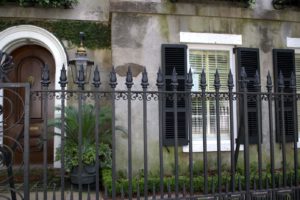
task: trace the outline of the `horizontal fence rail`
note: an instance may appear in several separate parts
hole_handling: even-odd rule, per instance
[[[296,92],[296,77],[292,73],[288,83],[283,81],[283,74],[279,74],[278,89],[275,93],[270,73],[266,78],[265,90],[261,85],[258,73],[251,84],[243,68],[237,82],[229,71],[226,87],[221,84],[219,71],[215,72],[214,91],[207,91],[207,83],[205,71],[200,74],[199,91],[194,91],[193,86],[195,84],[191,70],[187,75],[183,86],[177,79],[175,68],[168,86],[160,69],[157,74],[156,89],[150,88],[146,68],[142,73],[142,81],[136,85],[129,67],[124,84],[119,82],[114,68],[110,73],[109,88],[102,87],[98,67],[95,68],[91,89],[85,91],[83,85],[86,80],[77,80],[79,90],[67,90],[68,82],[65,67],[61,70],[60,83],[61,89],[53,90],[49,88],[49,71],[45,65],[42,76],[42,90],[26,92],[31,98],[30,107],[40,106],[42,130],[38,139],[30,133],[34,130],[27,125],[21,136],[16,138],[3,128],[5,124],[11,123],[15,126],[22,123],[11,120],[14,116],[7,115],[8,101],[14,109],[14,103],[19,103],[7,93],[8,88],[23,98],[24,93],[16,88],[12,89],[1,84],[1,132],[4,139],[0,149],[0,198],[12,200],[21,199],[62,199],[181,199],[299,199],[298,150],[298,117],[297,108],[300,97]],[[29,148],[34,139],[39,140],[42,160],[39,164],[32,164],[32,149],[21,151],[24,147]],[[35,114],[26,109],[21,117]],[[125,85],[126,89],[119,90],[121,84]],[[31,118],[31,124],[39,120]],[[22,162],[16,160],[21,154]],[[7,142],[7,137],[15,142]],[[78,78],[84,79],[84,74]],[[49,155],[55,158],[49,160]]]

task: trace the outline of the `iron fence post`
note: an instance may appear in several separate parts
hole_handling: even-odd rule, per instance
[[[133,83],[131,68],[129,66],[128,69],[126,79],[127,92],[128,118],[128,170],[129,188],[128,194],[129,196],[129,200],[133,199],[132,198],[132,133],[131,114],[131,90]]]
[[[228,84],[229,98],[230,116],[230,147],[231,173],[231,191],[234,192],[235,190],[235,168],[234,149],[234,130],[233,107],[233,89],[234,85],[233,76],[231,71],[230,69],[228,76]]]
[[[203,162],[204,184],[204,194],[207,194],[208,192],[208,178],[207,155],[207,137],[206,122],[207,124],[206,117],[206,85],[207,87],[206,80],[206,75],[204,69],[204,67],[202,70],[200,83],[201,89],[201,93],[202,109],[203,127]]]
[[[177,75],[175,68],[173,68],[172,78],[171,80],[171,84],[173,91],[173,103],[174,113],[173,111],[174,117],[174,143],[175,141],[174,152],[175,170],[175,197],[178,198],[179,196],[179,185],[178,180],[179,182],[178,175],[178,153],[178,123],[177,102],[178,98],[177,91],[178,84]]]
[[[220,95],[219,91],[221,86],[219,73],[218,70],[219,69],[216,69],[214,82],[215,92],[216,113],[216,120],[217,138],[217,159],[218,177],[218,189],[219,197],[220,197],[222,190],[222,171],[221,166],[222,162],[221,157],[221,144],[220,125],[220,115],[219,111],[220,107]]]
[[[67,79],[66,70],[64,65],[63,65],[60,76],[60,79],[59,83],[61,87],[61,167],[60,171],[61,177],[61,199],[65,199],[64,191],[65,189],[65,177],[64,179],[65,173],[65,125],[64,127],[65,121],[65,88],[68,82]]]
[[[160,174],[160,196],[162,200],[164,197],[164,185],[163,181],[164,177],[163,158],[163,125],[164,121],[163,112],[163,103],[164,95],[163,91],[164,83],[164,78],[160,67],[159,70],[157,74],[157,78],[156,83],[158,89],[159,105],[159,111],[158,115],[159,123],[159,156]]]
[[[100,181],[99,171],[100,167],[99,154],[99,144],[100,146],[99,139],[99,126],[101,126],[101,124],[99,124],[100,103],[100,101],[99,88],[101,84],[100,77],[100,73],[98,69],[98,66],[96,66],[94,71],[93,84],[97,93],[95,93],[95,134],[96,152],[96,161],[95,165],[96,169],[96,200],[99,200],[100,196],[99,192],[100,184],[99,185]]]
[[[115,89],[118,83],[117,84],[117,80],[116,73],[114,67],[112,67],[112,71],[110,73],[110,78],[109,83],[111,87],[112,93],[112,132],[112,199],[115,200],[116,198],[116,146],[115,121]]]
[[[193,182],[193,150],[192,123],[192,97],[191,90],[193,86],[193,75],[190,68],[186,78],[186,104],[187,110],[186,115],[188,131],[189,143],[189,166],[190,184],[190,197],[193,197],[194,193]]]
[[[292,89],[293,97],[293,101],[292,99],[293,104],[293,108],[294,128],[294,150],[294,185],[297,186],[298,186],[298,148],[297,144],[298,138],[298,122],[297,103],[297,95],[296,78],[294,73],[292,71],[290,82],[290,88]],[[298,194],[296,191],[296,198],[298,198]]]
[[[24,111],[24,150],[23,154],[24,166],[24,178],[23,176],[24,184],[24,200],[30,200],[30,179],[29,181],[30,173],[30,169],[29,164],[30,166],[29,157],[30,152],[29,135],[29,130],[30,104],[30,87],[29,83],[24,83],[25,85],[25,92]]]
[[[269,130],[270,148],[270,155],[271,175],[272,193],[272,197],[275,198],[274,192],[275,186],[275,174],[274,161],[275,163],[274,154],[274,146],[273,127],[273,114],[272,109],[273,111],[272,102],[272,96],[273,98],[272,91],[272,81],[271,77],[270,72],[268,72],[267,79],[267,84],[268,100],[269,118]]]
[[[254,86],[257,93],[256,97],[256,101],[257,109],[256,107],[257,117],[257,127],[258,141],[257,145],[258,151],[258,169],[259,185],[259,189],[262,189],[262,152],[261,145],[262,141],[261,126],[261,101],[260,94],[259,93],[261,89],[260,78],[258,71],[256,70],[255,78],[254,82]]]
[[[43,180],[43,196],[44,200],[47,200],[47,194],[48,174],[48,135],[47,131],[48,123],[48,116],[47,118],[48,112],[48,89],[50,82],[50,78],[49,69],[47,64],[46,63],[43,67],[42,72],[41,82],[43,89],[44,90],[42,94],[43,108],[43,127],[44,125],[43,134]]]
[[[83,66],[81,65],[79,72],[79,73],[76,84],[77,84],[79,89],[78,106],[78,114],[79,112],[78,121],[78,126],[79,130],[78,139],[78,163],[79,165],[77,177],[79,181],[78,185],[79,191],[79,200],[82,200],[82,189],[83,191],[82,176],[83,167],[82,154],[83,154],[82,149],[82,137],[83,133],[82,118],[82,110],[83,100],[84,94],[83,94],[85,82],[85,76]]]
[[[143,124],[144,142],[144,196],[145,200],[149,199],[148,198],[148,157],[147,132],[147,88],[149,84],[148,82],[148,78],[146,68],[144,68],[144,70],[142,74],[142,79],[141,83],[143,90]]]
[[[246,195],[245,193],[246,200],[249,200],[250,198],[250,178],[249,159],[249,144],[248,125],[248,101],[247,84],[248,80],[247,79],[247,75],[244,67],[242,67],[241,72],[240,78],[242,95],[244,116],[244,161],[245,181],[245,189]]]
[[[286,140],[285,133],[286,135],[285,124],[285,118],[284,113],[285,115],[284,102],[284,78],[282,72],[280,71],[278,82],[278,86],[280,94],[280,100],[281,116],[282,127],[281,131],[282,141],[281,140],[282,148],[282,161],[283,179],[283,184],[285,188],[287,185],[286,168]]]

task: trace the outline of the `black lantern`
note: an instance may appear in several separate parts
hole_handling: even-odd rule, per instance
[[[89,60],[87,57],[86,49],[83,47],[84,33],[82,32],[80,32],[80,46],[77,50],[74,60],[70,60],[69,63],[69,67],[71,68],[72,76],[74,83],[78,85],[79,88],[84,89],[84,85],[89,82],[90,77],[92,69],[94,65],[94,62]]]

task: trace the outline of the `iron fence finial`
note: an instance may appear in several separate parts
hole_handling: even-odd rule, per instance
[[[67,82],[68,84],[67,78],[66,71],[64,63],[61,70],[60,79],[59,83],[62,88],[66,87]]]
[[[296,78],[294,72],[291,73],[290,84],[290,88],[292,89],[296,89]]]
[[[280,70],[278,82],[278,87],[281,89],[285,88],[284,87],[284,78],[281,70]]]
[[[246,89],[247,87],[248,80],[247,79],[247,74],[245,68],[246,67],[241,67],[241,72],[240,77],[241,87],[242,89]]]
[[[204,69],[203,67],[201,74],[201,80],[200,81],[201,89],[204,91],[207,85],[206,82],[206,74]]]
[[[215,90],[218,91],[219,90],[221,86],[220,82],[220,78],[219,73],[217,68],[216,71],[214,75],[215,77],[214,82]]]
[[[266,85],[268,92],[271,92],[272,88],[272,79],[270,73],[270,71],[268,71],[267,80],[267,87]]]
[[[126,78],[126,84],[127,88],[131,88],[133,84],[133,80],[131,68],[129,65]]]
[[[96,65],[94,72],[93,83],[94,87],[99,88],[99,87],[101,84],[100,73],[98,67],[98,65]]]
[[[172,89],[176,89],[178,85],[177,74],[175,67],[173,69],[171,80],[171,86],[174,88]]]
[[[232,90],[234,86],[233,76],[230,68],[228,75],[228,86],[229,90]]]
[[[164,80],[162,72],[160,66],[159,69],[157,73],[157,77],[156,84],[158,88],[162,88],[164,84]]]
[[[258,90],[259,89],[261,85],[260,84],[260,78],[258,70],[256,70],[256,72],[254,80],[254,88],[255,86]]]
[[[112,71],[110,73],[110,83],[109,83],[111,87],[112,88],[116,88],[116,86],[118,83],[117,84],[117,79],[115,69],[113,65],[112,67]]]
[[[190,89],[192,88],[194,84],[193,83],[193,75],[190,67],[188,74],[187,75],[186,82],[186,86],[188,90],[192,90]]]
[[[148,81],[148,76],[145,66],[144,69],[142,73],[142,81],[141,82],[142,88],[147,88],[149,84]]]
[[[83,65],[80,65],[79,72],[77,80],[76,84],[77,82],[78,87],[83,89],[84,88],[85,80],[84,68]]]
[[[49,86],[50,82],[49,68],[47,64],[46,63],[43,67],[42,72],[41,82],[42,86],[47,87]]]

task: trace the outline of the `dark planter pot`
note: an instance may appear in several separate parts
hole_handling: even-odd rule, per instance
[[[83,168],[81,173],[81,177],[79,175],[79,167],[76,167],[72,169],[71,174],[71,183],[75,184],[79,184],[79,177],[80,177],[81,183],[84,184],[90,184],[95,183],[96,179],[96,167],[93,165],[83,165]]]

